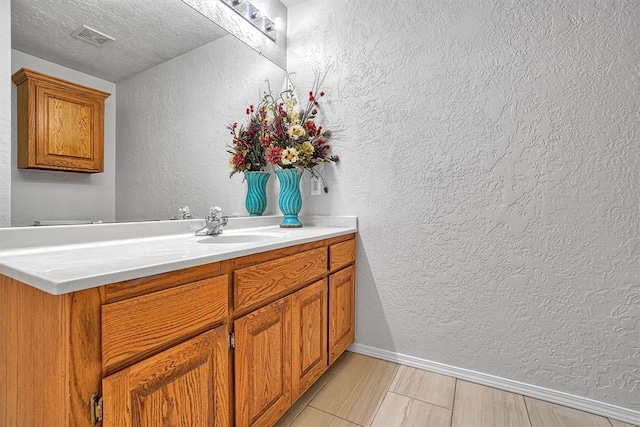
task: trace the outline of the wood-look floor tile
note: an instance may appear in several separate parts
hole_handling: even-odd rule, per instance
[[[392,392],[415,399],[436,405],[451,409],[453,404],[456,378],[454,378],[406,366],[400,366],[398,371],[390,388]]]
[[[291,426],[293,422],[309,403],[326,384],[332,376],[328,373],[325,373],[310,387],[286,413],[282,417],[275,425],[274,427],[286,427]]]
[[[559,405],[532,398],[525,397],[526,404],[531,422],[532,427],[554,426],[563,427],[612,427],[606,418]]]
[[[609,420],[613,427],[639,427],[637,426],[620,421],[612,419],[609,419]]]
[[[453,413],[452,427],[530,427],[529,420],[523,396],[484,386],[464,381],[457,380]]]
[[[398,368],[396,364],[352,353],[349,358],[337,369],[332,372],[332,377],[325,386],[310,403],[310,406],[360,425],[368,426],[372,420]]]
[[[388,392],[385,397],[372,422],[371,427],[416,427],[420,426],[437,427],[449,427],[451,422],[451,410],[394,393]]]
[[[309,406],[307,406],[293,422],[290,426],[293,427],[359,427],[358,425],[319,410]]]
[[[328,368],[327,373],[333,376],[339,374],[343,368],[343,367],[347,362],[354,354],[354,353],[347,351],[346,351]]]

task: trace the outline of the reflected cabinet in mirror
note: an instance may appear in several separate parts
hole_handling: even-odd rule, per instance
[[[279,92],[286,77],[284,70],[249,46],[183,1],[165,0],[158,2],[126,2],[119,0],[12,0],[12,73],[25,68],[111,94],[104,103],[104,174],[77,174],[59,171],[19,169],[17,163],[17,89],[12,87],[11,223],[15,226],[33,225],[35,221],[127,221],[171,219],[179,207],[189,205],[195,217],[204,215],[210,205],[220,205],[230,214],[244,214],[244,185],[240,176],[229,177],[227,146],[231,141],[227,125],[245,120],[246,106],[259,102],[261,92],[270,87]],[[270,205],[265,214],[276,213],[276,206]],[[222,17],[221,21],[234,23],[237,18]],[[221,9],[218,17],[235,12]],[[234,25],[234,34],[245,27]]]

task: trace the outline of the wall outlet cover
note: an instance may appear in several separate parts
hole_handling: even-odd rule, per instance
[[[321,193],[321,187],[320,180],[318,177],[314,177],[312,176],[310,181],[311,183],[311,195],[320,195]]]

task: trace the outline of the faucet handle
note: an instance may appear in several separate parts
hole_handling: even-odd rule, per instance
[[[219,220],[221,217],[222,209],[219,207],[218,206],[214,206],[209,209],[209,214],[208,216],[210,220]]]

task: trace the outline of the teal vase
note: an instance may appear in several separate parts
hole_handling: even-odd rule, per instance
[[[280,225],[283,228],[297,228],[303,225],[298,218],[298,214],[302,206],[302,198],[300,190],[300,180],[303,172],[293,167],[292,169],[277,169],[275,172],[278,178],[280,184],[279,205],[281,211],[284,215],[284,219]]]
[[[269,172],[255,171],[246,171],[245,176],[248,186],[245,202],[245,206],[250,216],[261,216],[266,209],[267,203],[266,186],[270,176]]]

